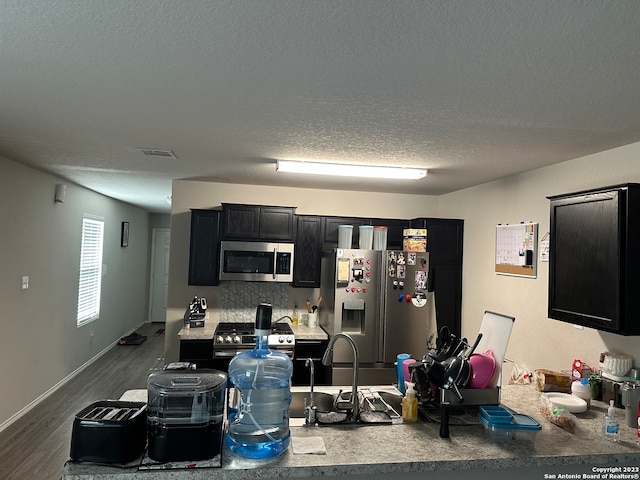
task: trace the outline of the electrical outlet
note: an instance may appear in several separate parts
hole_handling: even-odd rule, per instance
[[[29,276],[22,276],[21,281],[21,290],[27,290],[29,287]]]

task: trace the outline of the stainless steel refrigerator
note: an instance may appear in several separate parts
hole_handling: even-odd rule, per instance
[[[352,337],[357,346],[359,354],[359,384],[364,385],[390,384],[396,382],[396,370],[394,364],[399,353],[407,353],[418,360],[427,352],[427,342],[436,337],[435,298],[433,292],[428,292],[429,253],[425,252],[380,251],[349,249],[335,249],[323,255],[321,290],[323,302],[319,312],[319,322],[331,336],[343,332]],[[334,346],[333,385],[350,385],[352,380],[353,352],[347,342],[340,340]]]

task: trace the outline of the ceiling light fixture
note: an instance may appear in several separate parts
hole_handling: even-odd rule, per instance
[[[277,160],[276,171],[283,172],[342,176],[344,176],[396,179],[418,179],[426,177],[427,173],[426,169],[407,167],[381,166],[369,165],[303,161]]]

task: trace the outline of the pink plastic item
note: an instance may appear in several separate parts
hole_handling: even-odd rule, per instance
[[[414,363],[415,361],[414,359],[410,358],[405,360],[401,363],[403,363],[402,368],[403,366],[404,380],[406,382],[410,382],[411,380],[410,374],[409,371],[409,365]]]
[[[481,389],[485,388],[490,384],[496,369],[496,361],[494,356],[492,350],[488,350],[483,353],[473,354],[469,359],[471,369],[471,373],[467,388],[476,389]]]

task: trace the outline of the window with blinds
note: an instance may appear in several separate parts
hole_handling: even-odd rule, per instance
[[[104,224],[104,218],[83,214],[81,253],[79,279],[77,322],[77,326],[83,325],[99,318],[101,289]]]

